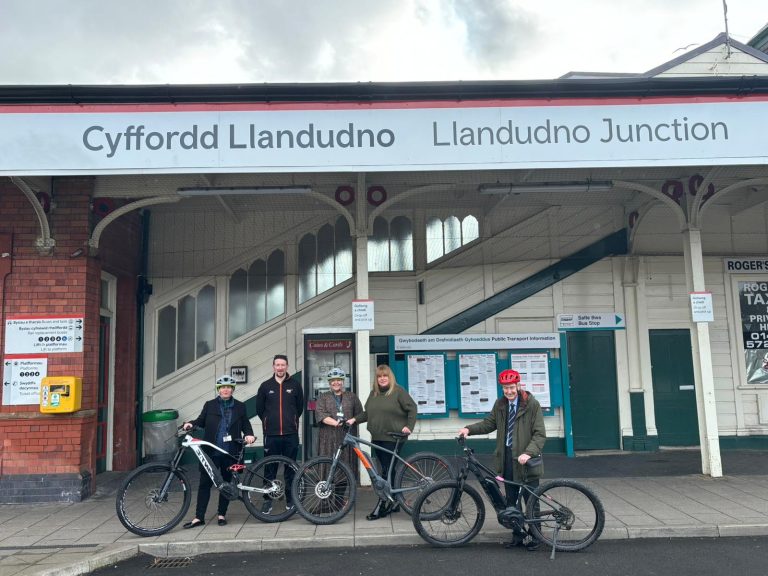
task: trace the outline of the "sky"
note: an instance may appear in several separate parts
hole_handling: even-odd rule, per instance
[[[332,82],[377,82],[552,79],[571,71],[645,72],[707,42],[725,30],[722,0],[0,0],[0,84],[142,84]],[[730,37],[745,44],[768,23],[768,0],[727,0]]]

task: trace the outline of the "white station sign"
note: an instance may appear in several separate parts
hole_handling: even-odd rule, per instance
[[[37,405],[40,401],[40,391],[42,379],[47,376],[47,357],[37,357],[33,355],[6,355],[3,359],[3,384],[2,405]]]
[[[64,353],[77,353],[83,351],[83,317],[13,317],[6,320],[5,335],[5,354],[41,354]]]

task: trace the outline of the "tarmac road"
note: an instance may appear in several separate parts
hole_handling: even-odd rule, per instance
[[[143,554],[129,560],[92,572],[93,576],[145,576],[148,569],[155,576],[253,576],[258,573],[276,576],[433,576],[459,575],[530,574],[538,576],[592,576],[599,575],[622,576],[701,576],[735,574],[742,576],[765,576],[768,571],[768,537],[710,538],[599,541],[586,551],[577,553],[559,553],[551,562],[548,548],[544,547],[534,553],[520,549],[506,549],[499,545],[473,545],[451,549],[438,549],[426,547],[374,547],[362,549],[325,549],[306,551],[246,553],[206,555],[189,559],[186,566],[163,567],[152,557]],[[172,560],[185,564],[186,559],[157,559],[160,563]]]

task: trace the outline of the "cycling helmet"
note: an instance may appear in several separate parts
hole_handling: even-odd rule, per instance
[[[232,387],[234,389],[237,383],[235,379],[228,375],[223,375],[216,379],[216,391],[221,387],[226,386]]]
[[[510,369],[506,369],[501,372],[498,377],[498,381],[501,386],[505,385],[518,384],[520,381],[520,374],[516,370]]]
[[[345,380],[346,376],[345,372],[337,367],[333,367],[327,374],[327,379],[329,382],[333,380]]]

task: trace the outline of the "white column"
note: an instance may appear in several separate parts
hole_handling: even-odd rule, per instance
[[[369,293],[367,245],[368,241],[367,216],[366,185],[365,173],[359,173],[357,178],[356,195],[355,239],[356,261],[356,299],[369,299]],[[356,332],[356,356],[357,360],[356,377],[359,399],[365,405],[370,393],[371,368],[370,363],[370,332],[366,330]],[[362,485],[370,485],[370,479],[360,464],[360,479]],[[367,431],[367,427],[364,423],[360,428],[361,436],[370,439]]]
[[[698,368],[700,379],[696,392],[702,464],[702,473],[715,477],[722,477],[722,465],[720,453],[713,371],[708,322],[697,322],[695,326],[696,344],[693,348],[694,354],[694,362]],[[700,230],[688,228],[684,233],[684,250],[687,280],[694,292],[706,291],[705,284]]]

